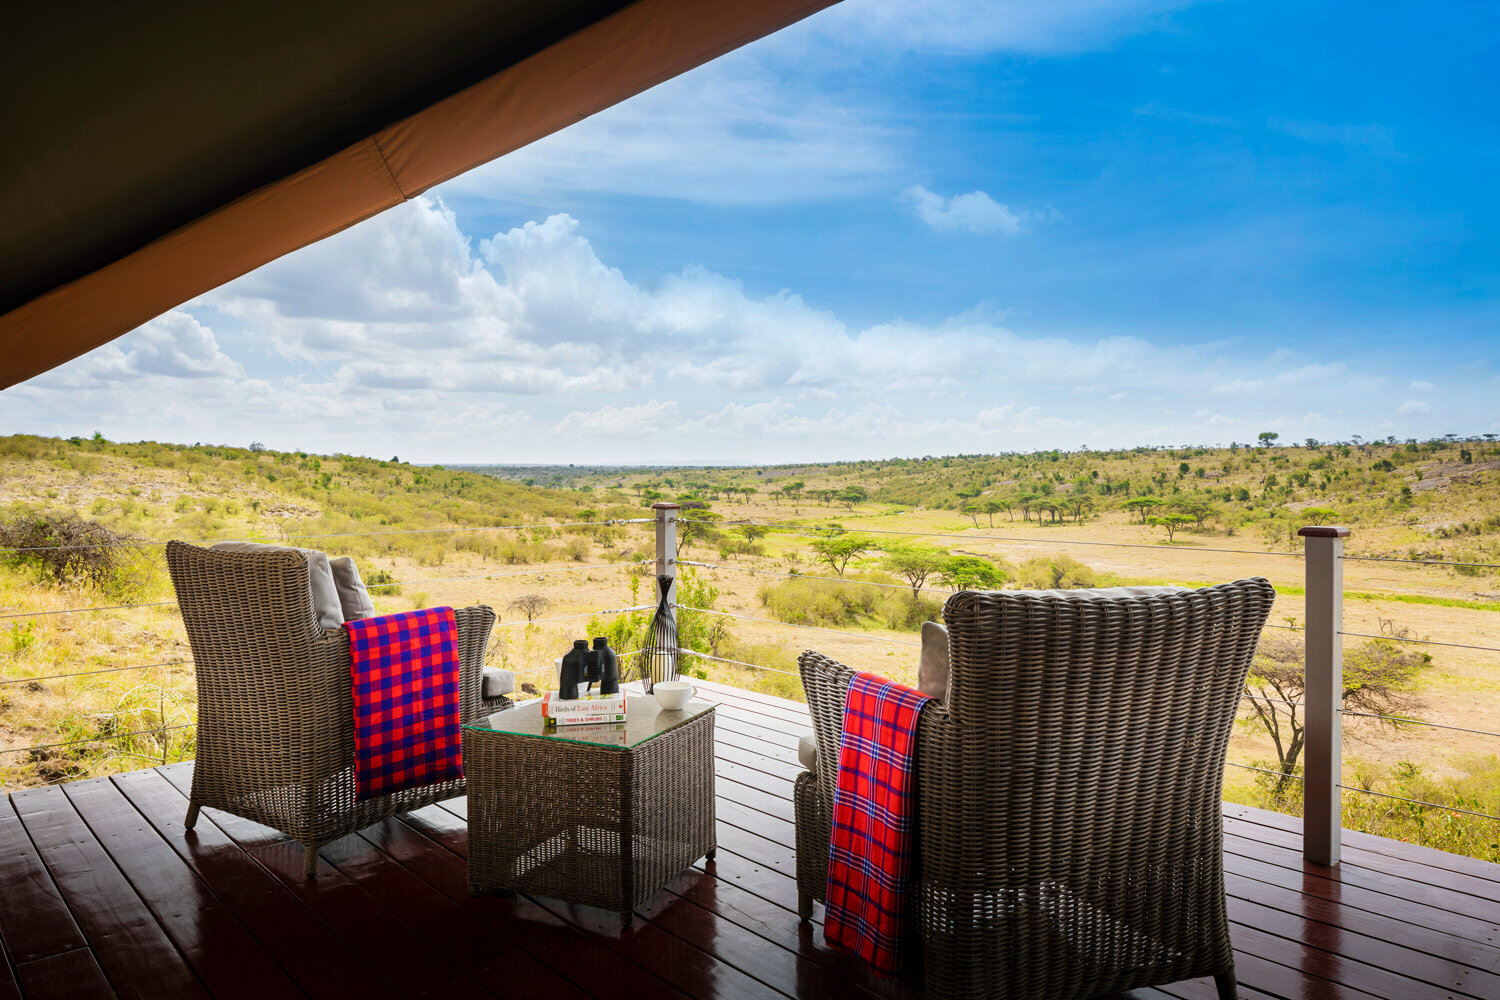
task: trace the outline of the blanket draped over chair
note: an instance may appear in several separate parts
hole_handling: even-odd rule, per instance
[[[856,673],[848,688],[834,802],[828,871],[824,936],[828,944],[849,949],[864,958],[878,975],[891,976],[897,972],[901,939],[908,902],[907,884],[911,865],[911,841],[915,800],[911,787],[919,712],[933,699],[918,691],[870,673]]]
[[[462,777],[459,699],[459,662],[455,613],[451,607],[440,607],[344,622],[350,641],[354,717],[356,798],[361,800]]]

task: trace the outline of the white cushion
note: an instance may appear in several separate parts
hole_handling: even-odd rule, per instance
[[[922,693],[940,701],[945,701],[948,689],[950,668],[949,659],[948,632],[945,626],[937,622],[927,621],[921,625],[921,651],[917,687]]]
[[[310,601],[317,620],[324,628],[337,628],[344,622],[344,617],[328,556],[323,551],[245,541],[223,541],[210,546],[217,551],[247,553],[270,552],[301,552],[307,557],[309,573]]]
[[[816,774],[817,770],[817,761],[818,747],[813,736],[804,736],[799,741],[797,750],[799,760],[804,768]]]
[[[511,694],[515,689],[515,674],[511,671],[484,666],[481,670],[482,680],[482,696],[486,698],[494,698]]]
[[[375,610],[357,567],[350,556],[342,556],[328,560],[331,569],[344,620],[349,621],[373,617]]]

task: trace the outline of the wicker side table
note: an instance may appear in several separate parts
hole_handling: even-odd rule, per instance
[[[463,755],[468,788],[468,879],[470,892],[498,889],[545,896],[615,911],[627,927],[634,911],[700,857],[713,857],[716,845],[713,753],[715,706],[694,700],[682,711],[662,712],[653,697],[629,697],[627,722],[612,726],[543,728],[539,703],[498,713],[463,729]]]

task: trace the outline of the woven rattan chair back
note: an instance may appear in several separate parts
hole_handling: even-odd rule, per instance
[[[962,592],[946,602],[951,672],[947,701],[924,712],[919,728],[916,908],[928,995],[948,997],[1082,998],[1213,974],[1232,996],[1233,970],[1223,889],[1221,796],[1224,764],[1241,688],[1275,595],[1268,581],[1256,578],[1194,591],[1084,598],[1021,592]],[[826,878],[827,818],[836,749],[849,670],[814,654],[803,655],[802,671],[817,734],[821,779],[798,779],[799,890],[805,894],[820,881],[814,857],[803,859],[804,818],[826,830],[819,838],[808,832],[808,850],[822,850],[822,877]]]
[[[317,847],[387,817],[465,793],[462,779],[355,802],[353,712],[348,637],[342,628],[323,629],[312,610],[306,557],[294,551],[224,552],[173,541],[167,545],[167,560],[194,660],[198,702],[197,747],[187,826],[192,826],[202,805],[217,808],[278,829],[306,845],[308,874],[315,870]],[[456,610],[460,665],[460,715],[465,719],[510,705],[508,701],[481,699],[481,666],[496,614],[486,606]]]

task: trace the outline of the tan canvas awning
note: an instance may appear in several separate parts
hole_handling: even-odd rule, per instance
[[[637,0],[633,3],[566,0],[406,0],[260,0],[254,3],[202,4],[38,3],[11,7],[0,40],[0,246],[0,388],[13,385],[103,344],[186,300],[726,52],[831,4],[835,0]]]

